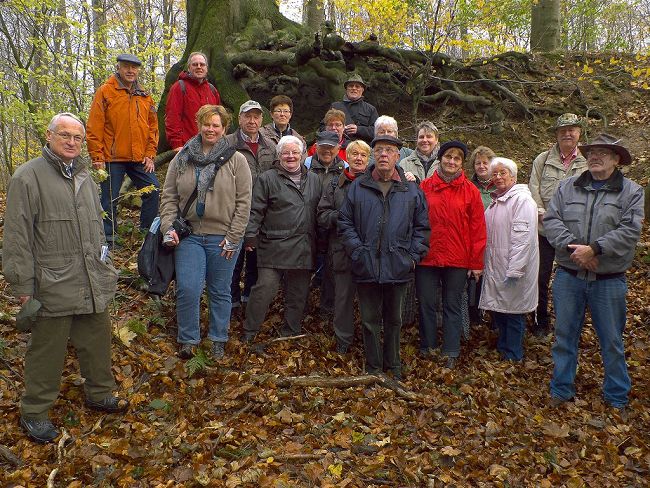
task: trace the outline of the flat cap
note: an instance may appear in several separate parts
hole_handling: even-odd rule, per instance
[[[243,113],[247,112],[254,109],[260,110],[260,112],[263,112],[262,106],[257,102],[253,100],[249,100],[245,102],[240,106],[239,112],[240,116]]]
[[[324,131],[317,134],[316,141],[317,145],[325,145],[334,146],[339,145],[340,141],[338,133],[331,131]]]
[[[375,137],[370,144],[373,149],[375,147],[376,143],[380,142],[384,142],[396,146],[401,149],[404,143],[399,139],[393,136],[387,134],[385,135],[380,135]]]
[[[116,56],[118,57],[116,58],[118,62],[127,62],[140,66],[142,65],[142,61],[136,56],[132,54],[127,53],[123,53]]]

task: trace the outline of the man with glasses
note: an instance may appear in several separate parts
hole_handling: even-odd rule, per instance
[[[205,54],[197,51],[190,54],[188,58],[186,69],[180,73],[178,79],[170,88],[165,109],[165,129],[167,142],[174,151],[178,152],[188,140],[198,133],[196,114],[200,107],[207,104],[214,105],[220,105],[220,95],[216,87],[207,80],[209,65]]]
[[[538,229],[539,255],[538,305],[532,332],[539,337],[545,336],[551,331],[548,306],[548,290],[554,262],[555,250],[545,236],[545,231],[542,221],[551,199],[556,191],[560,181],[570,177],[579,175],[587,169],[586,161],[578,149],[578,143],[580,139],[583,122],[576,114],[566,113],[557,118],[555,125],[551,129],[555,135],[556,143],[548,150],[538,155],[533,162],[529,184],[531,193],[538,206],[539,224]]]
[[[416,183],[407,181],[401,169],[396,167],[403,141],[389,135],[376,136],[372,142],[375,164],[371,166],[351,184],[338,215],[338,233],[352,262],[351,271],[357,286],[363,333],[366,372],[370,374],[389,372],[396,378],[401,378],[400,341],[402,303],[407,284],[412,277],[416,265],[428,251],[430,229],[424,195]],[[381,339],[383,327],[383,344]]]
[[[153,99],[139,84],[138,77],[142,63],[140,59],[131,54],[119,54],[117,58],[116,70],[96,92],[90,109],[88,120],[88,149],[94,169],[107,169],[109,177],[101,183],[101,200],[102,206],[107,215],[104,219],[104,229],[109,246],[116,246],[117,222],[117,206],[120,190],[125,174],[129,176],[136,188],[151,187],[152,190],[141,195],[140,229],[144,232],[149,228],[158,211],[160,185],[155,174],[154,158],[156,154],[158,142],[158,125],[155,105]]]
[[[62,113],[53,117],[46,132],[46,143],[41,156],[22,165],[16,170],[9,183],[4,227],[3,274],[12,291],[23,306],[15,322],[20,331],[32,331],[25,356],[24,373],[25,390],[20,403],[20,424],[31,439],[41,443],[51,442],[60,434],[47,415],[58,395],[69,340],[75,348],[84,382],[85,404],[91,408],[113,413],[125,411],[129,401],[112,396],[115,383],[111,370],[111,327],[108,306],[116,290],[117,272],[112,266],[100,220],[102,211],[95,184],[84,160],[79,157],[85,133],[83,123],[71,113]]]
[[[554,369],[550,387],[552,407],[573,400],[576,394],[575,383],[580,337],[587,307],[590,311],[592,323],[599,340],[604,369],[603,396],[606,403],[617,410],[624,421],[627,417],[626,407],[631,384],[626,365],[623,335],[626,322],[626,295],[627,289],[625,273],[633,261],[644,215],[644,195],[641,186],[624,177],[617,165],[631,165],[632,158],[628,150],[619,139],[607,134],[600,134],[591,143],[578,148],[586,157],[588,171],[563,181],[551,201],[543,220],[548,241],[555,248],[558,267],[553,284],[554,305],[556,314],[555,339],[552,349]]]
[[[290,123],[293,112],[293,102],[287,95],[277,95],[272,98],[270,102],[270,110],[272,122],[262,127],[260,131],[264,136],[277,144],[282,136],[292,135],[301,139],[305,147],[304,138],[296,131],[291,127]]]

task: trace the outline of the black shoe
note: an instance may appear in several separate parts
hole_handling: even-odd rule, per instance
[[[190,359],[195,356],[194,355],[194,346],[191,344],[181,344],[178,351],[178,355],[180,358],[185,360]]]
[[[129,401],[123,398],[110,395],[99,401],[86,400],[85,403],[87,407],[92,409],[109,413],[121,413],[127,410],[129,406]]]
[[[550,328],[546,327],[537,327],[532,330],[533,335],[538,338],[542,338],[546,337],[549,333],[550,332]]]
[[[336,352],[339,354],[347,354],[349,350],[349,345],[341,343],[337,343],[336,348]]]
[[[445,367],[448,369],[452,370],[456,368],[458,359],[457,357],[448,357],[446,363]]]
[[[251,332],[245,332],[242,336],[242,342],[249,344],[253,342],[254,342],[256,335],[255,333]]]
[[[32,419],[21,417],[20,420],[20,425],[31,439],[42,444],[52,442],[55,438],[59,436],[59,432],[49,419]]]
[[[216,341],[212,343],[212,345],[211,354],[213,359],[218,360],[222,359],[224,357],[225,351],[225,343],[223,342],[218,342]]]

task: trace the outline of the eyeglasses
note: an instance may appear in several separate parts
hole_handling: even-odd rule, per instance
[[[284,157],[291,156],[300,156],[302,152],[298,151],[283,151],[279,154]]]
[[[344,127],[344,124],[343,124],[339,122],[335,123],[328,124],[326,128],[329,130],[333,129],[340,128]]]
[[[55,134],[64,140],[69,141],[67,140],[72,140],[76,143],[81,143],[84,139],[84,137],[80,135],[71,134],[63,132],[63,133],[52,131]]]
[[[278,114],[290,114],[291,112],[291,110],[283,109],[277,109],[273,110],[273,113]]]
[[[501,171],[495,172],[492,174],[493,178],[499,177],[504,178],[510,175],[509,171],[503,170]]]
[[[393,154],[398,152],[398,149],[397,149],[393,147],[377,147],[373,150],[375,154],[380,154],[384,153],[389,154]]]
[[[190,66],[195,67],[204,67],[208,65],[206,63],[194,62],[196,63],[191,63]]]

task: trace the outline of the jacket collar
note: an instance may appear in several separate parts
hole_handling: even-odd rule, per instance
[[[358,180],[360,185],[370,188],[380,193],[381,193],[381,189],[371,174],[375,168],[375,164],[370,164],[366,170],[365,173],[357,177],[355,181]],[[405,177],[403,169],[397,165],[396,168],[400,181],[393,180],[393,184],[389,193],[396,191],[408,191],[408,182]]]
[[[139,96],[148,96],[148,94],[141,86],[137,80],[134,83],[130,90],[123,82],[121,78],[116,71],[108,81],[113,83],[117,89],[125,90],[134,95]]]
[[[329,171],[335,170],[342,171],[345,167],[344,161],[340,159],[338,155],[336,155],[334,160],[327,167],[321,163],[316,152],[312,157],[312,161],[311,168],[322,169],[326,169]]]
[[[66,165],[61,158],[51,151],[47,143],[42,150],[42,155],[46,161],[59,171],[63,177],[70,179],[65,169]],[[80,172],[85,166],[85,161],[81,157],[77,157],[71,161],[72,167],[72,176],[74,176]]]
[[[607,191],[618,192],[622,191],[624,179],[622,172],[617,167],[606,181],[602,189]],[[574,186],[579,187],[585,190],[593,190],[592,183],[594,179],[589,171],[585,171],[573,182]]]

